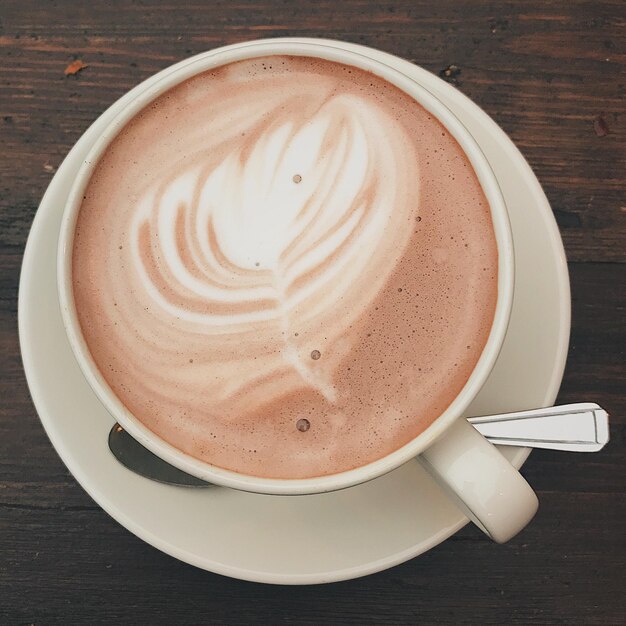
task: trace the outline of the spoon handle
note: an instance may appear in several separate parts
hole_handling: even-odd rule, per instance
[[[494,444],[548,449],[578,452],[596,452],[602,449],[609,440],[608,413],[594,403],[573,404],[490,416],[468,418],[468,420],[479,432]]]

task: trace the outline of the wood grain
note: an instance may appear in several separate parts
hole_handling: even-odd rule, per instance
[[[622,580],[626,564],[626,500],[624,368],[626,277],[626,236],[624,95],[626,10],[623,1],[495,2],[454,0],[393,2],[349,1],[120,2],[5,0],[0,6],[0,423],[0,624],[140,623],[440,624],[625,624],[626,606]],[[491,114],[523,151],[543,185],[559,223],[570,263],[573,303],[571,349],[559,401],[596,400],[612,414],[612,441],[602,454],[583,456],[535,451],[523,470],[542,500],[538,516],[520,536],[505,546],[494,546],[470,527],[426,555],[391,570],[364,579],[320,587],[280,588],[241,582],[199,571],[155,551],[115,523],[80,489],[55,454],[33,410],[22,372],[16,329],[16,300],[21,256],[33,215],[47,184],[69,148],[102,111],[132,86],[171,63],[215,46],[254,38],[286,35],[321,36],[363,43],[403,56],[437,74],[454,63],[461,71],[448,79]],[[64,68],[78,57],[89,66],[74,76],[64,76]],[[599,115],[609,132],[597,134]]]

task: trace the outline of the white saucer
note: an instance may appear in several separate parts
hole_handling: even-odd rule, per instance
[[[388,568],[427,551],[468,523],[416,461],[372,482],[335,493],[307,496],[262,496],[220,488],[198,489],[177,488],[156,483],[129,472],[113,458],[107,447],[107,434],[114,421],[91,392],[73,357],[61,322],[56,289],[56,248],[61,215],[72,179],[92,142],[127,100],[157,78],[153,77],[115,103],[88,129],[63,162],[42,200],[28,240],[23,263],[19,299],[19,328],[23,361],[33,401],[49,437],[64,463],[91,497],[116,520],[145,541],[179,559],[208,570],[241,579],[284,584],[310,584],[354,578]],[[495,369],[468,412],[475,415],[551,405],[555,399],[563,373],[569,336],[570,310],[569,283],[563,248],[548,202],[527,163],[506,135],[484,112],[454,88],[424,70],[382,52],[375,55],[410,75],[445,101],[478,140],[497,175],[509,209],[513,229],[516,261],[516,292],[510,328]],[[528,449],[509,448],[502,451],[518,468],[528,456]],[[359,46],[341,44],[348,48],[367,51]]]

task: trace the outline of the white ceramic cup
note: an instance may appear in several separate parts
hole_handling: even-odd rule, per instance
[[[95,143],[85,160],[73,184],[63,216],[58,251],[58,284],[63,320],[71,346],[83,373],[96,394],[117,422],[141,443],[161,458],[184,471],[217,485],[264,494],[313,494],[345,488],[373,479],[417,457],[471,519],[495,541],[504,542],[516,534],[530,521],[537,509],[537,498],[527,483],[508,461],[461,416],[487,379],[503,343],[509,319],[513,297],[514,277],[512,240],[506,207],[495,177],[484,155],[468,131],[447,107],[426,89],[399,71],[362,53],[341,49],[331,41],[310,39],[275,39],[242,43],[208,52],[163,72],[160,80],[137,95],[113,121]],[[116,135],[136,113],[168,89],[198,73],[228,63],[249,58],[277,54],[317,57],[350,65],[372,72],[409,94],[441,122],[463,148],[475,171],[489,202],[498,248],[498,297],[492,328],[481,356],[466,384],[448,408],[421,434],[394,452],[367,465],[333,475],[303,479],[270,479],[241,474],[214,466],[189,456],[156,436],[128,411],[107,384],[94,362],[83,338],[76,313],[72,289],[72,250],[75,225],[84,189],[103,152]]]

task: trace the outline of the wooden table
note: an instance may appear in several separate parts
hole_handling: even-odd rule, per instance
[[[0,624],[146,623],[376,624],[626,624],[624,584],[626,520],[624,313],[626,275],[625,136],[624,93],[626,4],[615,0],[499,3],[452,0],[391,2],[366,0],[194,2],[4,0],[0,6],[0,526]],[[254,38],[285,35],[324,36],[367,44],[397,54],[440,74],[453,65],[446,77],[493,116],[519,146],[542,182],[559,224],[568,254],[573,296],[573,321],[570,354],[559,401],[595,400],[612,415],[612,441],[602,453],[588,456],[536,451],[523,470],[538,492],[542,507],[533,523],[507,546],[495,546],[471,526],[423,556],[391,570],[359,580],[319,587],[283,588],[240,582],[192,568],[149,547],[112,520],[83,492],[55,454],[31,405],[21,366],[16,328],[17,289],[22,252],[38,202],[64,155],[94,119],[125,91],[155,72],[185,57],[221,45]],[[74,76],[64,76],[64,68],[76,58],[89,65]]]

